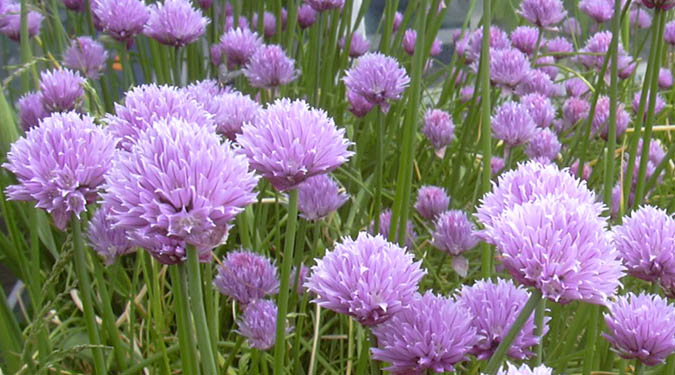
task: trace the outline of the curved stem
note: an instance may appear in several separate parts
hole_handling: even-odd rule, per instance
[[[192,311],[193,318],[197,331],[197,338],[199,349],[201,363],[205,374],[218,374],[208,326],[204,306],[201,273],[197,251],[193,246],[189,246],[187,250],[188,254],[187,265],[189,290],[190,292],[190,304]],[[179,267],[185,267],[182,263]]]

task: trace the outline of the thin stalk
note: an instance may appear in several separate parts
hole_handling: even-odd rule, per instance
[[[535,321],[536,327],[535,334],[539,340],[536,347],[536,352],[535,365],[538,366],[543,363],[543,351],[544,329],[545,327],[544,320],[546,313],[546,299],[542,298],[539,302],[536,308],[535,315]]]
[[[383,172],[385,135],[384,134],[384,123],[383,125],[384,118],[379,107],[375,109],[377,113],[375,122],[376,124],[376,162],[375,177],[376,183],[375,190],[373,219],[374,221],[374,233],[380,233],[380,217],[382,202]],[[390,225],[390,240],[395,232],[393,222]]]
[[[583,375],[590,375],[592,371],[598,333],[598,326],[600,314],[600,306],[595,305],[591,307],[591,313],[590,320],[588,325],[585,349],[586,350],[583,361]]]
[[[162,359],[163,353],[156,353],[145,359],[131,366],[125,371],[119,375],[132,375],[136,374],[140,372],[145,368],[149,366]],[[180,345],[174,345],[166,349],[166,355],[172,354],[180,350]],[[182,368],[185,370],[185,367]]]
[[[31,253],[30,272],[31,276],[29,280],[30,286],[33,290],[32,297],[32,301],[34,305],[34,319],[42,319],[39,315],[42,311],[43,294],[38,290],[42,282],[40,267],[40,250],[38,234],[39,223],[38,218],[39,210],[36,208],[30,212],[32,230],[30,232]],[[48,338],[48,328],[46,324],[39,329],[38,336],[38,347],[39,351],[38,356],[40,364],[46,364],[46,358],[51,351]]]
[[[239,335],[233,349],[232,350],[225,363],[224,368],[227,374],[229,371],[229,367],[232,363],[233,362],[235,357],[242,345],[244,341],[244,337],[240,335]]]
[[[612,31],[613,35],[610,48],[611,53],[610,58],[610,75],[611,77],[609,94],[610,102],[608,125],[608,138],[604,176],[604,202],[611,208],[612,191],[614,184],[614,163],[616,143],[616,126],[617,118],[616,114],[618,105],[618,52],[620,25],[620,17],[617,16],[612,18]],[[615,0],[614,14],[618,15],[621,9],[621,0]],[[583,170],[583,165],[579,164],[579,170]]]
[[[94,274],[101,299],[101,306],[103,314],[103,323],[113,345],[114,357],[119,371],[125,370],[127,366],[125,359],[124,351],[120,337],[120,333],[118,328],[115,324],[115,317],[112,309],[112,305],[104,277],[104,271],[98,259],[93,260],[95,270]]]
[[[189,311],[187,293],[186,294],[187,285],[180,270],[177,266],[170,266],[169,271],[171,277],[173,292],[173,296],[175,300],[176,318],[177,322],[179,346],[183,365],[183,372],[187,375],[197,375],[198,364],[197,364],[195,344],[192,332]]]
[[[195,323],[201,363],[205,374],[218,374],[218,372],[216,364],[204,307],[204,302],[201,273],[197,250],[192,245],[187,248],[188,255],[186,271],[184,264],[178,265],[182,272],[188,272],[188,281],[190,296],[190,304],[192,311],[193,319]]]
[[[94,317],[91,284],[86,267],[86,255],[84,249],[84,242],[82,237],[80,220],[74,214],[71,218],[71,226],[73,239],[75,267],[80,287],[86,326],[90,343],[94,346],[91,349],[93,355],[95,372],[98,375],[106,375],[107,371],[101,347],[101,340],[96,322]]]
[[[284,373],[284,364],[286,348],[284,339],[286,330],[286,317],[288,309],[290,271],[293,260],[294,245],[297,219],[298,201],[298,192],[296,188],[289,192],[288,215],[285,238],[280,289],[278,303],[278,311],[276,329],[274,357],[274,374],[280,374]]]
[[[513,341],[531,315],[536,306],[537,306],[542,298],[542,294],[540,290],[534,288],[527,302],[504,338],[499,344],[495,352],[492,356],[487,365],[485,371],[486,375],[495,375],[497,372]]]
[[[156,347],[159,348],[159,352],[164,354],[161,364],[163,374],[170,374],[170,366],[168,356],[166,353],[166,346],[164,342],[164,337],[165,333],[164,324],[165,324],[163,308],[161,301],[160,280],[157,269],[157,263],[150,257],[149,253],[145,252],[142,259],[145,267],[145,276],[149,281],[151,315],[153,319],[154,330],[154,335],[156,342]]]
[[[308,375],[314,375],[316,367],[317,353],[318,343],[320,335],[319,331],[321,318],[321,308],[319,304],[315,304],[316,309],[315,312],[315,317],[314,332],[312,342],[312,349],[310,359],[310,363],[308,371]]]

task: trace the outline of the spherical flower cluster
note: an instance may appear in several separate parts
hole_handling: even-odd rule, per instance
[[[548,27],[557,24],[566,17],[567,13],[565,10],[561,0],[524,0],[518,13],[519,14],[532,23],[539,27]]]
[[[490,79],[492,83],[504,88],[511,90],[515,89],[518,84],[522,81],[531,69],[527,56],[518,50],[513,48],[499,49],[490,51]]]
[[[305,0],[312,8],[318,12],[322,12],[328,10],[342,8],[344,5],[344,0]]]
[[[613,230],[613,240],[626,268],[628,273],[635,277],[648,281],[655,281],[666,273],[675,276],[675,219],[664,210],[651,206],[643,206],[624,219],[622,225],[616,226]]]
[[[17,102],[17,106],[19,109],[19,116],[22,128],[24,131],[28,131],[29,129],[38,125],[40,120],[48,116],[49,114],[42,103],[42,94],[38,92],[30,92],[20,98]]]
[[[100,76],[102,71],[106,68],[106,62],[108,55],[102,44],[87,36],[84,36],[74,39],[69,47],[64,53],[64,65],[69,68],[80,72],[86,77],[90,79],[96,79]]]
[[[658,81],[658,85],[660,89],[666,90],[671,88],[673,84],[673,76],[670,70],[666,68],[661,68],[659,72]]]
[[[532,119],[539,128],[547,128],[552,124],[556,114],[556,110],[548,97],[537,93],[534,93],[523,96],[520,100],[521,104],[525,106]]]
[[[349,49],[349,56],[353,58],[357,58],[367,53],[370,48],[370,42],[366,39],[364,35],[354,32],[356,33],[351,34]],[[344,49],[346,45],[345,37],[342,37],[339,42],[339,46]]]
[[[576,97],[571,97],[563,103],[562,112],[562,120],[561,127],[557,129],[560,132],[565,131],[570,129],[580,121],[583,119],[587,118],[590,109],[590,105],[587,100]]]
[[[528,143],[525,152],[529,158],[550,161],[555,159],[560,151],[562,146],[554,132],[549,129],[538,129],[532,139]]]
[[[273,37],[276,33],[276,28],[277,22],[276,15],[266,10],[263,14],[263,33],[265,37],[269,38]],[[281,9],[282,26],[282,30],[284,30],[287,19],[287,12],[285,8]],[[251,25],[254,25],[256,29],[259,23],[257,12],[256,14],[255,12],[251,18]]]
[[[552,56],[544,56],[536,59],[535,65],[536,69],[547,74],[552,81],[555,80],[558,74],[558,69],[555,65],[555,58]]]
[[[605,22],[611,19],[614,13],[614,5],[613,1],[609,0],[581,0],[578,5],[579,10],[580,10],[599,23]]]
[[[315,221],[324,218],[341,207],[349,199],[349,195],[345,193],[339,192],[339,186],[332,177],[327,174],[321,174],[309,178],[298,186],[298,208],[300,216],[308,220]]]
[[[638,28],[645,29],[651,27],[652,22],[652,18],[650,14],[649,14],[647,10],[639,6],[631,6],[630,14],[629,16],[631,24],[637,26]]]
[[[533,93],[538,93],[548,97],[551,97],[559,95],[561,89],[556,85],[555,85],[548,74],[538,69],[529,70],[516,88],[516,93],[521,96]]]
[[[562,31],[567,34],[577,36],[581,35],[582,31],[580,22],[575,18],[573,17],[568,17],[562,24]]]
[[[312,267],[312,272],[305,284],[306,288],[317,296],[314,302],[327,309],[352,316],[363,325],[370,326],[382,323],[399,313],[411,303],[417,290],[419,282],[425,273],[420,266],[420,262],[413,262],[413,255],[394,244],[388,242],[381,236],[372,236],[362,232],[355,241],[346,237]]]
[[[537,40],[538,40],[539,30],[536,28],[528,26],[519,26],[511,32],[510,38],[512,45],[523,53],[529,55],[533,53],[536,48]]]
[[[365,99],[360,95],[348,89],[346,93],[347,100],[350,105],[348,109],[355,116],[359,118],[363,117],[369,113],[373,109],[373,104]]]
[[[298,268],[293,266],[293,268],[289,285],[292,289],[297,280],[295,292],[299,295],[303,295],[305,291],[305,287],[304,286],[310,271],[308,267],[301,263],[300,270],[300,274],[297,273]]]
[[[245,305],[269,295],[273,295],[278,293],[280,285],[277,268],[273,262],[266,257],[246,250],[229,252],[223,262],[217,268],[217,274],[213,281],[214,286],[223,294],[232,298],[238,302]]]
[[[594,134],[598,134],[604,139],[608,138],[609,126],[610,97],[602,95],[597,101],[594,116],[592,122],[592,129]],[[630,116],[622,103],[617,103],[616,114],[616,135],[618,139],[626,130],[630,121]]]
[[[118,139],[118,147],[128,151],[144,130],[151,127],[154,122],[165,119],[176,118],[184,120],[192,126],[209,127],[214,126],[212,117],[198,102],[184,94],[183,90],[170,86],[158,86],[154,84],[148,84],[135,87],[126,93],[123,105],[115,104],[115,115],[108,114],[105,120],[109,126],[105,129]]]
[[[397,11],[396,11],[394,15],[392,30],[394,33],[397,32],[401,25],[403,20],[403,15],[401,12]]]
[[[149,6],[149,17],[147,23],[144,27],[144,34],[161,43],[175,47],[181,47],[194,42],[203,35],[209,22],[208,18],[202,16],[201,11],[194,8],[189,0],[164,0],[163,4],[159,2],[154,3]]]
[[[497,282],[479,280],[472,286],[464,285],[458,294],[457,300],[465,305],[473,317],[473,326],[477,330],[478,341],[470,352],[481,360],[489,359],[511,327],[529,299],[529,294],[524,288],[517,286],[510,280],[498,279]],[[535,333],[534,313],[532,313],[512,343],[507,353],[510,358],[523,360],[533,355],[530,348],[538,344],[540,339]],[[544,322],[543,336],[548,332],[548,318]]]
[[[247,123],[242,128],[242,134],[237,136],[237,141],[242,147],[242,152],[247,156],[252,167],[265,177],[275,188],[282,191],[294,189],[307,178],[332,171],[348,160],[354,153],[346,149],[352,144],[344,136],[344,129],[338,129],[332,119],[322,110],[312,108],[302,100],[279,99],[259,113],[254,123]]]
[[[511,147],[526,143],[531,140],[535,133],[536,125],[529,113],[527,109],[523,104],[509,101],[497,108],[496,113],[492,118],[492,129],[494,137],[502,140]]]
[[[64,112],[74,110],[82,99],[84,95],[84,90],[83,88],[84,80],[79,73],[66,69],[57,70],[41,71],[40,80],[40,88],[42,103],[46,111],[51,112]]]
[[[262,40],[257,33],[247,28],[239,27],[238,28],[229,30],[221,36],[219,44],[217,45],[219,49],[226,58],[228,69],[232,70],[239,66],[243,66],[247,64],[256,51],[261,48],[263,44]]]
[[[599,71],[602,67],[604,62],[605,56],[608,53],[611,40],[613,36],[611,31],[604,31],[602,32],[598,32],[589,38],[584,47],[580,51],[581,54],[577,56],[578,61],[586,67],[589,68],[594,68]],[[621,57],[626,56],[625,50],[619,45],[618,55]],[[601,3],[606,0],[596,1],[596,2]]]
[[[114,224],[109,218],[109,208],[105,206],[101,206],[92,217],[88,224],[87,236],[90,245],[98,254],[104,258],[106,265],[112,265],[118,257],[133,251],[133,246],[127,237],[126,231],[121,228],[114,228]]]
[[[356,61],[355,65],[347,71],[343,81],[348,90],[360,96],[370,103],[374,106],[379,106],[385,113],[388,109],[390,100],[398,100],[404,90],[409,84],[410,80],[404,68],[400,66],[396,59],[379,53],[367,53]]]
[[[457,256],[474,247],[478,244],[479,239],[476,235],[476,231],[474,226],[468,218],[465,212],[458,210],[450,210],[439,215],[435,223],[435,230],[432,235],[433,241],[433,246],[454,256]]]
[[[248,304],[244,310],[242,317],[237,322],[237,332],[246,338],[251,347],[261,350],[266,350],[273,347],[276,339],[277,307],[274,301],[258,299],[260,300],[255,300]]]
[[[435,186],[422,186],[418,191],[415,207],[416,211],[425,219],[430,220],[434,220],[439,215],[448,209],[450,199],[443,188]]]
[[[18,184],[7,187],[6,193],[9,200],[36,201],[35,207],[44,209],[52,215],[55,224],[59,229],[64,230],[72,214],[78,217],[86,209],[86,205],[96,201],[100,186],[104,181],[104,176],[114,155],[114,140],[95,124],[90,116],[81,116],[73,112],[65,112],[53,114],[43,119],[39,125],[29,130],[26,135],[15,142],[7,155],[7,162],[1,165],[16,175]]]
[[[424,119],[424,127],[422,131],[431,143],[439,157],[443,157],[446,147],[451,143],[454,138],[454,133],[455,127],[449,113],[438,109],[431,109],[426,112]]]
[[[300,29],[305,29],[310,27],[316,22],[318,14],[309,4],[304,4],[297,8],[297,19],[298,25],[302,28]]]
[[[106,192],[103,196],[104,204],[109,205],[114,225],[126,229],[133,244],[147,250],[163,264],[174,264],[186,260],[187,246],[195,246],[201,260],[208,263],[211,259],[210,249],[221,244],[228,232],[231,221],[249,204],[255,201],[256,195],[253,191],[259,179],[249,170],[247,159],[234,151],[228,142],[222,143],[213,126],[201,127],[178,118],[157,121],[139,135],[129,152],[120,152],[106,177]]]
[[[658,92],[655,96],[654,111],[654,115],[657,115],[665,108],[666,104],[662,97]],[[634,98],[632,102],[632,108],[635,114],[637,115],[639,111],[639,107],[641,102],[641,92],[635,92]],[[650,103],[649,100],[650,94],[648,91],[645,99],[643,116],[645,120],[646,118]]]
[[[589,92],[589,85],[583,80],[577,77],[575,77],[565,81],[565,89],[568,95],[575,97],[581,97],[585,95]]]
[[[608,332],[603,334],[620,356],[627,359],[636,359],[649,366],[653,366],[663,363],[668,356],[675,352],[675,307],[662,297],[642,293],[638,295],[631,293],[627,295],[617,297],[616,301],[608,305],[609,313],[603,314]]]
[[[298,77],[298,71],[294,68],[295,61],[287,56],[281,47],[277,45],[266,45],[259,48],[250,58],[243,71],[251,86],[259,88],[273,88],[290,83]]]
[[[138,0],[93,0],[92,9],[92,16],[97,17],[104,32],[109,34],[116,40],[130,44],[135,36],[143,32],[144,27],[150,16],[148,9],[142,1]]]
[[[672,45],[675,45],[675,21],[671,21],[666,24],[664,32],[664,40],[668,43]]]
[[[461,48],[464,49],[464,56],[468,64],[478,60],[481,53],[482,45],[482,28],[478,28],[468,35],[466,40],[457,44],[465,44]],[[511,48],[511,43],[506,33],[497,26],[490,26],[490,37],[489,44],[491,51],[503,49]],[[458,54],[459,52],[461,46],[457,45]]]
[[[375,225],[374,221],[371,222],[368,229],[369,233],[374,235],[378,234],[383,236],[385,238],[389,238],[389,233],[391,229],[391,221],[393,213],[390,209],[386,209],[380,213],[379,218],[379,232],[375,234]],[[417,237],[412,221],[408,220],[406,224],[406,237],[405,242],[407,248],[412,249]],[[398,232],[395,236],[396,241],[398,241]],[[395,227],[394,230],[398,230]]]
[[[503,368],[498,371],[497,375],[552,375],[552,369],[543,365],[543,364],[533,368],[530,368],[527,364],[523,364],[519,367],[516,366],[508,362],[508,368]]]
[[[545,47],[547,52],[555,55],[553,56],[555,60],[559,60],[568,57],[564,54],[568,54],[574,52],[574,48],[571,42],[569,42],[566,38],[562,37],[556,37],[547,41],[546,42]]]
[[[493,176],[497,175],[500,171],[504,169],[505,165],[505,160],[502,158],[497,156],[493,156],[490,160],[491,172],[492,176]]]
[[[0,32],[16,42],[20,41],[21,23],[20,11],[22,7],[17,3],[10,3],[3,6],[0,5],[2,11],[0,15]],[[41,13],[32,10],[28,10],[27,15],[27,22],[29,39],[40,33],[41,23],[44,18]]]
[[[425,374],[427,370],[438,372],[454,371],[454,367],[457,363],[466,360],[470,350],[477,342],[476,330],[471,326],[471,316],[463,305],[448,298],[435,295],[428,290],[423,296],[417,295],[411,302],[410,306],[395,314],[392,319],[372,328],[373,333],[377,339],[377,347],[371,349],[373,359],[392,363],[384,369],[396,374]]]

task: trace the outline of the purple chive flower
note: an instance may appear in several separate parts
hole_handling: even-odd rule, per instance
[[[579,10],[580,10],[596,21],[598,23],[602,23],[607,21],[611,19],[614,13],[614,3],[610,0],[581,0],[578,5]]]
[[[442,110],[436,109],[429,109],[425,115],[424,120],[425,125],[422,131],[429,140],[436,151],[437,156],[443,157],[446,147],[451,143],[454,138],[454,132],[455,128],[450,114]]]
[[[579,97],[583,96],[589,92],[589,86],[582,79],[574,77],[565,81],[565,88],[568,95],[575,97]]]
[[[45,109],[49,112],[64,112],[76,109],[84,96],[84,90],[83,88],[84,80],[79,73],[67,69],[45,71],[41,72],[40,81],[40,89],[42,96],[42,103]]]
[[[603,314],[607,328],[607,332],[602,335],[607,339],[618,354],[624,359],[636,359],[649,366],[653,366],[664,363],[666,358],[675,352],[675,307],[662,297],[643,293],[636,295],[632,292],[627,295],[617,297],[615,302],[608,304],[608,313]]]
[[[215,98],[204,108],[214,113],[214,120],[217,126],[216,131],[226,137],[233,141],[236,140],[237,135],[241,134],[243,125],[246,123],[253,122],[258,114],[262,111],[262,107],[248,96],[237,92],[225,93]]]
[[[573,45],[567,39],[563,37],[557,37],[547,41],[545,46],[546,52],[554,54],[555,61],[568,57],[563,54],[569,53],[573,53],[574,49]]]
[[[665,27],[664,34],[664,40],[668,43],[672,45],[675,45],[675,20],[667,23]]]
[[[507,362],[508,368],[503,368],[498,371],[497,375],[552,375],[552,369],[543,365],[543,364],[533,368],[530,368],[527,364],[523,364],[519,367]]]
[[[301,217],[311,221],[316,221],[326,217],[331,213],[340,208],[349,198],[348,194],[339,192],[339,187],[335,180],[330,176],[326,174],[320,174],[307,179],[298,186],[298,208]]]
[[[412,29],[407,29],[404,33],[403,39],[402,42],[402,46],[404,50],[407,54],[412,56],[414,53],[417,35],[416,30]]]
[[[518,12],[521,16],[537,26],[541,28],[545,28],[557,24],[565,18],[567,14],[561,0],[525,0],[521,3],[521,7]]]
[[[562,147],[555,133],[549,129],[538,129],[533,137],[526,146],[525,152],[528,157],[532,159],[542,159],[550,162],[556,158]]]
[[[74,11],[81,12],[85,10],[85,1],[81,0],[62,0],[62,1],[67,8]]]
[[[297,78],[299,72],[294,68],[295,60],[288,57],[280,46],[276,45],[264,45],[257,50],[251,57],[243,71],[251,86],[259,88],[274,88],[281,85],[285,85],[291,82]]]
[[[4,34],[13,40],[18,42],[20,38],[21,21],[20,20],[20,4],[10,3],[4,7],[2,14],[0,14],[0,33]],[[41,23],[44,18],[41,13],[31,10],[29,10],[27,14],[28,34],[29,34],[29,39],[39,34],[41,29]]]
[[[392,364],[384,369],[394,374],[410,374],[419,375],[426,374],[428,370],[439,372],[454,371],[454,366],[458,363],[466,360],[470,350],[478,340],[475,329],[471,325],[471,316],[463,305],[448,298],[434,295],[431,291],[427,291],[423,296],[418,294],[411,302],[409,307],[394,315],[392,319],[372,328],[373,333],[377,339],[377,347],[371,348],[372,358]]]
[[[577,60],[582,64],[588,68],[594,68],[599,71],[603,65],[605,56],[608,52],[612,37],[611,31],[604,31],[602,32],[598,32],[589,38],[584,47],[579,51],[583,54],[577,55]],[[619,56],[625,56],[626,54],[625,50],[620,46],[618,52]],[[601,3],[607,0],[601,0],[597,3]]]
[[[530,70],[530,64],[527,56],[518,50],[513,48],[506,49],[490,50],[490,78],[492,83],[510,90],[513,90],[523,80]]]
[[[496,156],[492,156],[490,160],[491,172],[492,176],[494,176],[498,174],[505,166],[505,161],[503,158]]]
[[[155,121],[153,125],[140,134],[128,152],[119,152],[118,157],[106,177],[106,192],[103,196],[103,202],[111,207],[111,220],[116,221],[115,227],[126,228],[134,245],[146,249],[162,264],[173,264],[186,260],[187,245],[195,246],[201,261],[210,262],[212,248],[222,243],[228,233],[231,221],[249,204],[255,201],[256,195],[253,190],[257,183],[257,177],[250,171],[246,158],[233,150],[228,142],[222,143],[213,126],[199,126],[176,117],[165,120]]]
[[[318,296],[314,302],[327,309],[351,316],[365,326],[371,326],[382,323],[404,309],[411,303],[418,288],[418,284],[425,272],[420,266],[420,262],[413,262],[413,255],[402,248],[385,240],[382,236],[374,236],[361,232],[355,241],[346,237],[312,267],[312,272],[305,284],[306,289]]]
[[[666,11],[674,7],[675,7],[675,0],[642,0],[642,4],[647,7],[650,8],[654,8]]]
[[[482,28],[479,28],[468,35],[466,55],[467,62],[470,63],[478,60],[481,53],[482,45]],[[489,44],[492,51],[511,48],[511,43],[506,33],[497,26],[490,26],[490,39]]]
[[[130,44],[135,36],[143,32],[144,27],[150,16],[149,10],[141,0],[93,0],[92,12],[100,21],[103,31],[111,36],[118,41]]]
[[[403,15],[401,12],[397,11],[396,11],[394,15],[393,24],[393,31],[394,33],[397,32],[401,25],[403,20]]]
[[[251,301],[245,308],[241,318],[237,322],[237,328],[236,332],[247,338],[250,347],[262,350],[270,349],[274,346],[276,338],[275,334],[276,330],[277,316],[278,309],[274,301],[259,299]]]
[[[608,135],[609,127],[608,123],[609,117],[610,98],[606,96],[600,96],[596,104],[595,112],[592,123],[592,127],[594,134],[599,134],[602,138],[606,139]],[[627,111],[625,111],[623,103],[617,103],[616,124],[616,135],[618,139],[626,130],[630,121],[630,116]]]
[[[512,45],[523,53],[529,55],[533,53],[536,48],[537,41],[539,33],[539,30],[536,28],[528,26],[519,26],[511,32],[510,36]],[[546,42],[545,41],[541,41],[542,45]]]
[[[630,12],[630,16],[629,14],[631,24],[637,26],[638,28],[645,29],[651,27],[652,22],[652,18],[650,14],[649,14],[647,10],[639,6],[632,6]]]
[[[274,295],[278,293],[280,285],[277,268],[273,261],[262,255],[245,250],[229,252],[221,265],[217,266],[217,274],[213,281],[214,286],[224,295],[228,296],[240,303],[245,305],[269,295]]]
[[[164,3],[157,2],[150,5],[149,8],[150,15],[146,25],[144,27],[144,34],[163,44],[176,47],[181,47],[194,42],[205,33],[207,24],[210,22],[208,18],[202,16],[201,11],[194,8],[189,0],[164,0]]]
[[[590,105],[587,100],[576,97],[571,97],[563,103],[562,112],[562,121],[559,128],[555,129],[560,133],[569,130],[580,121],[588,116]]]
[[[133,251],[134,247],[128,239],[126,231],[120,228],[114,228],[114,224],[109,218],[109,208],[105,206],[101,206],[92,217],[88,224],[88,230],[87,235],[89,244],[100,256],[104,258],[106,265],[112,265],[117,258]]]
[[[404,68],[400,66],[396,59],[379,53],[367,53],[356,61],[355,66],[348,70],[343,80],[345,85],[349,91],[359,95],[375,106],[376,105],[386,112],[388,109],[390,100],[398,100],[405,88],[409,85],[410,79]]]
[[[383,236],[384,238],[388,238],[391,227],[392,212],[389,208],[380,213],[379,218],[379,233],[375,233],[374,226],[374,221],[371,222],[368,228],[368,233],[375,235],[379,234]],[[406,248],[412,249],[417,237],[412,221],[409,219],[406,225]],[[398,242],[398,232],[395,237]]]
[[[581,35],[582,31],[580,22],[575,18],[573,17],[568,17],[567,20],[563,21],[562,26],[562,31],[567,34],[569,35],[573,35],[577,36]]]
[[[318,14],[309,4],[304,4],[297,8],[297,19],[298,25],[302,28],[300,29],[305,29],[310,27],[316,22]]]
[[[549,75],[540,70],[535,69],[529,71],[525,76],[516,89],[516,93],[521,96],[533,93],[539,93],[548,97],[558,96],[560,92],[560,88],[554,84]]]
[[[299,295],[303,295],[305,291],[304,285],[307,280],[310,270],[308,267],[301,263],[300,269],[300,273],[298,276],[297,271],[298,269],[294,266],[291,275],[291,277],[289,285],[292,289],[297,279],[297,283],[295,292]]]
[[[616,226],[613,230],[613,240],[627,270],[630,275],[648,281],[655,281],[665,273],[675,275],[675,219],[664,210],[651,206],[644,206],[633,212],[628,218],[624,218],[622,225]]]
[[[479,360],[488,360],[493,354],[497,347],[511,327],[527,302],[530,293],[520,286],[516,286],[511,280],[498,279],[498,282],[478,280],[472,287],[464,285],[457,295],[458,302],[463,303],[468,309],[473,319],[472,325],[477,331],[478,341],[472,349],[471,354],[476,355]],[[535,333],[534,313],[532,313],[514,340],[507,353],[510,358],[524,360],[534,354],[530,349],[539,343],[540,339]],[[543,334],[547,334],[549,317],[544,322]]]
[[[373,109],[373,104],[365,99],[360,95],[348,89],[346,93],[347,99],[350,105],[348,109],[355,116],[359,118],[363,117],[369,113]]]
[[[469,102],[473,97],[475,90],[476,89],[472,86],[464,86],[460,91],[460,100],[464,103]],[[476,100],[480,100],[480,96],[478,96]]]
[[[443,188],[435,186],[423,186],[418,190],[417,199],[414,207],[421,217],[428,220],[435,220],[436,217],[447,210],[450,203],[450,199],[446,192]]]
[[[344,0],[305,0],[312,8],[318,12],[322,12],[327,10],[336,9],[341,9],[344,5]]]
[[[546,128],[550,126],[554,119],[556,112],[549,98],[540,94],[534,93],[523,96],[520,101],[522,105],[526,108],[536,125],[541,128]]]
[[[222,35],[219,42],[220,50],[227,60],[228,69],[232,70],[239,66],[243,66],[247,64],[255,53],[262,47],[263,43],[261,38],[254,32],[247,28],[238,27],[238,28],[229,30]]]
[[[578,176],[582,179],[588,181],[592,172],[592,168],[589,163],[584,163],[584,165],[580,176],[579,176],[578,172],[579,164],[579,160],[576,160],[570,167],[568,171],[572,176],[576,177]]]
[[[654,115],[659,114],[666,106],[665,102],[659,93],[656,93],[656,98],[654,106]],[[632,104],[632,108],[635,114],[637,115],[639,108],[641,96],[641,92],[636,92],[633,99]],[[650,93],[648,92],[645,100],[644,109],[644,113],[643,115],[646,120],[647,112],[649,106],[649,99]]]
[[[433,239],[433,246],[454,256],[460,255],[464,252],[473,248],[478,244],[479,239],[476,235],[475,226],[468,218],[465,212],[458,210],[448,210],[439,215],[435,222],[435,230],[432,235]]]
[[[108,54],[102,44],[87,36],[83,36],[74,39],[69,47],[64,53],[64,65],[69,68],[80,72],[86,77],[90,79],[97,79],[105,68]]]
[[[43,119],[39,125],[29,130],[26,135],[15,142],[7,155],[7,162],[1,165],[17,177],[18,184],[7,187],[6,193],[9,200],[35,201],[35,206],[44,209],[53,216],[55,226],[64,231],[72,214],[79,218],[80,213],[86,210],[86,205],[96,201],[100,187],[114,155],[114,140],[95,124],[90,116],[81,116],[73,111],[53,114]]]
[[[498,107],[495,114],[492,118],[492,125],[493,136],[498,139],[503,140],[509,147],[513,147],[522,144],[526,143],[531,140],[535,133],[537,127],[524,104],[509,101]]]
[[[213,65],[218,66],[221,64],[222,60],[222,56],[223,52],[222,48],[220,44],[214,44],[210,46],[209,51],[210,61]]]
[[[661,68],[659,72],[658,81],[658,85],[660,89],[666,90],[671,88],[673,84],[673,76],[670,70],[666,68]]]
[[[354,153],[346,149],[353,143],[344,137],[344,129],[338,129],[333,120],[323,110],[311,108],[304,100],[279,99],[259,113],[255,122],[245,124],[242,128],[242,134],[237,136],[237,141],[242,147],[242,151],[248,158],[251,165],[277,189],[281,191],[294,189],[309,177],[330,172],[348,160]]]
[[[362,34],[358,33],[352,33],[349,49],[349,56],[353,58],[357,58],[367,53],[370,48],[370,43]],[[346,44],[345,37],[340,39],[339,44],[340,48],[345,48]]]
[[[554,66],[555,62],[555,58],[552,56],[544,56],[536,59],[535,65],[536,69],[543,72],[547,74],[552,81],[555,80],[558,74],[558,67]]]
[[[20,98],[17,102],[17,106],[19,109],[19,117],[23,131],[27,131],[31,128],[37,126],[41,120],[49,115],[49,114],[42,104],[42,94],[38,92],[30,92]]]
[[[183,119],[192,126],[208,127],[213,126],[213,118],[198,102],[186,96],[182,90],[171,86],[158,86],[154,84],[136,86],[127,92],[123,105],[115,104],[115,115],[107,115],[105,120],[108,125],[106,130],[119,140],[118,147],[128,151],[143,131],[151,127],[153,123],[159,120],[173,118]]]
[[[553,164],[544,165],[535,161],[530,161],[525,163],[521,163],[516,170],[509,171],[500,176],[497,184],[493,186],[493,191],[485,195],[481,200],[481,204],[477,209],[476,218],[483,223],[486,229],[482,232],[482,238],[493,245],[498,242],[491,233],[494,223],[502,213],[519,205],[550,195],[558,197],[563,196],[577,201],[581,205],[594,207],[594,216],[598,216],[602,213],[603,205],[596,203],[596,195],[586,187],[586,183],[580,180]]]
[[[276,33],[276,27],[277,23],[276,16],[272,13],[266,10],[263,14],[263,33],[265,37],[269,38],[273,37]],[[252,28],[257,29],[258,25],[258,14],[253,14],[251,21]],[[282,8],[282,29],[284,28],[286,20],[287,15],[287,11]]]
[[[244,29],[257,29],[257,22],[252,25],[249,24],[249,20],[243,16],[239,16],[236,27]],[[226,32],[230,31],[235,28],[235,20],[234,16],[230,14],[231,15],[227,15],[225,19],[224,30]],[[225,3],[228,4],[230,3]]]
[[[577,300],[595,304],[603,304],[607,302],[608,297],[616,293],[624,270],[618,257],[617,251],[611,246],[606,228],[606,218],[598,216],[597,205],[585,203],[571,197],[577,192],[563,192],[563,195],[547,195],[504,211],[494,222],[490,234],[501,254],[503,264],[509,273],[520,283],[540,289],[544,297],[559,303],[566,303]],[[568,173],[559,170],[560,175],[571,177]],[[536,181],[539,185],[544,181]]]

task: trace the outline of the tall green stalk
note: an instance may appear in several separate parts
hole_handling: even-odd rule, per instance
[[[491,0],[483,0],[483,33],[479,74],[480,78],[481,108],[481,125],[480,129],[481,133],[480,141],[481,145],[483,167],[481,177],[481,193],[485,194],[491,189],[491,158],[492,154],[491,119],[490,86],[489,51],[491,18]],[[481,274],[484,279],[490,279],[492,272],[492,261],[493,255],[491,246],[484,242],[481,246]]]
[[[188,246],[187,253],[187,267],[190,302],[193,318],[195,324],[201,364],[203,368],[204,374],[218,374],[213,348],[211,344],[210,334],[204,307],[204,302],[201,273],[198,255],[198,251],[192,246]],[[178,265],[182,272],[185,272],[185,263]]]
[[[614,163],[616,143],[616,130],[618,99],[618,49],[620,34],[620,21],[621,0],[615,0],[614,14],[617,15],[612,18],[612,31],[613,35],[610,47],[610,75],[611,77],[609,94],[610,102],[608,125],[608,135],[604,177],[604,200],[607,205],[611,206],[612,191],[614,184]],[[579,164],[579,170],[583,170],[583,165]]]
[[[376,155],[375,178],[375,190],[373,219],[374,221],[374,233],[380,233],[380,214],[382,210],[382,202],[383,174],[384,152],[385,135],[384,132],[384,117],[379,107],[375,108],[377,115],[375,122],[376,128]],[[395,235],[395,230],[391,229],[390,232],[390,238]],[[395,228],[392,221],[391,228]]]
[[[294,247],[298,207],[298,192],[296,188],[289,192],[288,215],[285,238],[280,288],[278,300],[278,310],[275,339],[274,362],[274,374],[284,374],[284,364],[286,349],[285,340],[284,340],[286,329],[286,316],[288,311],[289,287],[289,283],[291,267],[293,260]]]
[[[176,266],[171,266],[169,269],[172,283],[173,295],[175,301],[176,317],[178,332],[178,340],[183,366],[183,373],[187,375],[198,375],[198,366],[196,356],[196,347],[194,341],[192,330],[192,326],[189,312],[187,292],[187,280],[185,280],[184,273]]]

